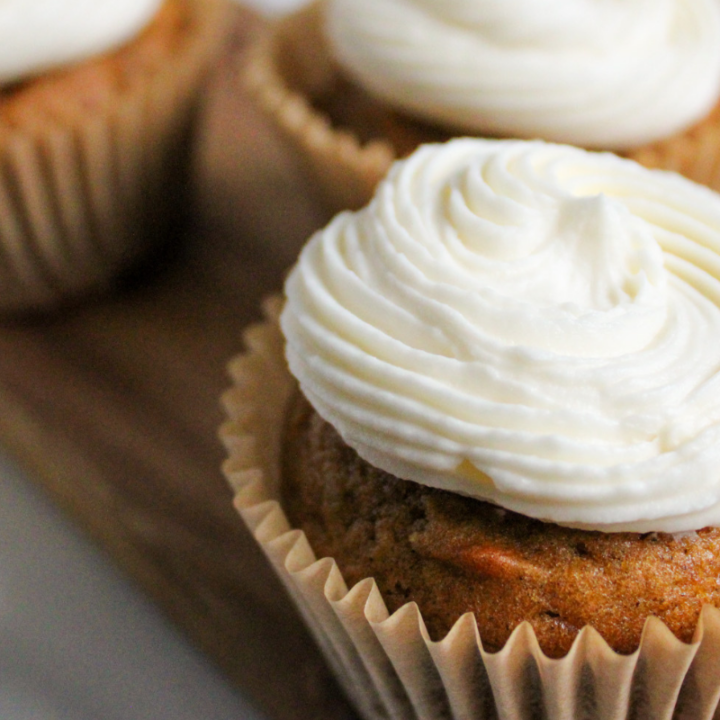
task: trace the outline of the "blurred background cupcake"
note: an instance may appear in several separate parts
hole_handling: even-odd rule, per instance
[[[70,0],[54,3],[14,0],[0,10],[0,314],[48,309],[105,287],[160,240],[169,212],[180,207],[194,110],[201,80],[223,44],[225,0]]]
[[[257,98],[306,162],[330,208],[362,206],[394,158],[404,156],[421,143],[462,135],[534,138],[623,152],[648,166],[670,168],[708,185],[720,184],[717,142],[718,113],[712,112],[720,94],[720,9],[713,0],[607,3],[539,3],[526,0],[440,3],[426,0],[322,0],[271,25],[251,53],[246,80]]]

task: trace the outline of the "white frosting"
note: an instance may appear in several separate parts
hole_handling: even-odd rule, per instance
[[[0,84],[11,83],[53,69],[73,63],[118,47],[136,35],[154,16],[163,0],[0,0]]]
[[[435,0],[329,0],[326,31],[339,62],[367,89],[405,111],[472,133],[544,139],[606,149],[632,148],[680,131],[708,113],[720,95],[720,2],[712,0]]]
[[[396,163],[367,209],[340,215],[308,242],[286,284],[287,302],[282,318],[290,367],[313,406],[363,458],[397,476],[487,500],[523,514],[568,525],[606,530],[685,532],[720,523],[720,196],[673,173],[647,170],[628,159],[540,142],[459,139],[443,145],[425,145],[405,161]]]

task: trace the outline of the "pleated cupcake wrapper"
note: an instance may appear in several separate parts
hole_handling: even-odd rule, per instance
[[[502,720],[616,720],[634,718],[641,720],[710,720],[720,699],[720,610],[705,606],[691,645],[678,641],[661,621],[651,618],[646,624],[639,650],[631,655],[619,655],[590,627],[583,628],[566,657],[551,660],[542,653],[530,624],[520,624],[500,653],[484,652],[473,615],[465,614],[441,642],[430,641],[421,613],[413,602],[390,614],[373,579],[366,579],[349,590],[333,558],[317,559],[303,531],[292,529],[279,501],[280,446],[286,404],[295,387],[283,358],[283,343],[277,323],[281,302],[276,297],[266,303],[267,322],[250,328],[245,335],[247,352],[230,363],[233,386],[222,399],[230,419],[220,432],[229,454],[223,469],[236,494],[236,508],[272,564],[350,698],[366,720],[381,718],[396,720],[425,720],[498,718]]]
[[[172,199],[163,196],[177,187],[177,178],[198,87],[208,66],[221,45],[225,4],[222,0],[201,0],[196,11],[196,34],[185,51],[168,62],[165,68],[118,97],[113,106],[47,123],[43,120],[8,131],[0,138],[0,314],[41,309],[105,285],[153,243],[153,223],[162,217],[161,209]]]
[[[317,0],[313,4],[271,24],[257,37],[248,54],[244,84],[305,165],[317,188],[319,196],[330,210],[357,209],[369,201],[377,184],[398,156],[390,141],[379,140],[363,143],[350,131],[333,127],[329,118],[312,106],[312,97],[331,91],[338,72],[320,30],[323,0]],[[648,167],[676,171],[695,181],[720,191],[720,102],[710,115],[686,131],[655,143],[632,150],[624,155]],[[282,69],[292,66],[295,81],[291,84]],[[290,63],[280,61],[291,52],[296,62]]]
[[[331,60],[320,31],[322,2],[317,2],[271,24],[258,34],[248,51],[244,76],[244,85],[296,153],[313,181],[318,196],[331,211],[360,208],[371,198],[374,188],[396,158],[391,143],[378,139],[364,144],[351,132],[334,128],[327,117],[313,107],[310,98],[331,88],[337,71]],[[291,66],[297,77],[298,89],[293,88],[283,73],[282,66]],[[296,62],[287,61],[290,54]]]

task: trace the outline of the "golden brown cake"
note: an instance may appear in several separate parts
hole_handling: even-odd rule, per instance
[[[391,613],[410,601],[417,602],[432,638],[440,641],[464,613],[473,612],[486,650],[497,651],[503,647],[513,630],[524,621],[530,621],[544,652],[551,657],[565,656],[581,628],[591,624],[617,653],[635,652],[649,616],[660,618],[681,641],[691,642],[704,603],[720,606],[720,530],[709,528],[687,535],[588,532],[540,522],[484,502],[402,480],[377,469],[357,456],[297,391],[289,409],[283,445],[282,503],[293,526],[302,528],[319,557],[334,557],[350,586],[370,576],[375,579]]]

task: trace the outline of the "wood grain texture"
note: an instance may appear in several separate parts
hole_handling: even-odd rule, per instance
[[[249,11],[237,9],[233,35],[224,59],[206,88],[194,154],[190,213],[179,219],[162,252],[136,270],[113,295],[89,300],[54,315],[0,326],[0,442],[53,497],[229,676],[266,718],[355,718],[285,595],[231,506],[231,495],[219,470],[225,454],[216,436],[222,417],[218,397],[228,385],[226,362],[241,349],[241,328],[260,316],[260,298],[280,288],[283,276],[308,234],[328,220],[322,209],[307,196],[299,169],[242,92],[239,81],[244,45],[261,21]]]

